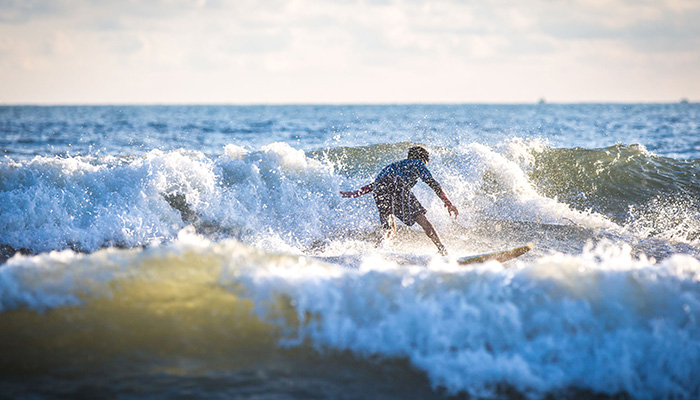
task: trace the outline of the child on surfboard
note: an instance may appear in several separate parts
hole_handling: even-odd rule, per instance
[[[410,148],[406,159],[391,164],[382,169],[373,182],[355,191],[340,191],[341,195],[346,198],[355,198],[373,192],[375,202],[378,209],[383,232],[380,241],[393,235],[397,229],[392,216],[395,216],[408,226],[418,223],[437,247],[441,255],[447,255],[447,251],[430,221],[425,216],[427,211],[416,198],[411,189],[417,182],[420,177],[437,195],[443,202],[449,213],[456,219],[459,214],[458,210],[450,201],[439,183],[433,178],[426,165],[429,161],[429,152],[421,146],[415,146]]]

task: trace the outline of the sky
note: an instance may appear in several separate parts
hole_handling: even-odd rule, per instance
[[[700,0],[685,0],[245,0],[0,0],[0,104],[209,104],[484,103],[532,103],[542,99],[553,102],[677,102],[682,99],[700,101]]]

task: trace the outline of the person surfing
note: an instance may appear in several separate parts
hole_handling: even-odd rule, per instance
[[[379,243],[395,234],[396,230],[396,225],[393,218],[394,215],[407,226],[411,226],[415,223],[422,227],[425,233],[437,247],[440,255],[446,256],[448,253],[432,224],[426,217],[426,210],[411,191],[412,187],[416,184],[419,178],[429,186],[443,202],[450,215],[456,219],[459,214],[458,209],[451,203],[442,187],[432,176],[426,165],[429,161],[429,152],[419,145],[409,148],[407,158],[390,164],[382,169],[373,182],[354,191],[339,191],[343,198],[355,198],[372,192],[378,209],[382,228],[382,234]]]

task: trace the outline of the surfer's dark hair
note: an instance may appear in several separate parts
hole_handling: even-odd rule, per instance
[[[429,159],[429,152],[425,149],[419,146],[415,146],[410,148],[409,147],[407,159],[415,159],[428,163]]]

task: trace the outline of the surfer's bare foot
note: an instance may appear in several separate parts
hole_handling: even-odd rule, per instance
[[[375,245],[375,249],[381,246],[384,241],[392,239],[395,233],[395,227],[394,225],[394,229],[383,229],[379,235],[379,239]]]
[[[440,255],[441,256],[448,256],[448,252],[444,246],[438,248],[438,252]]]

